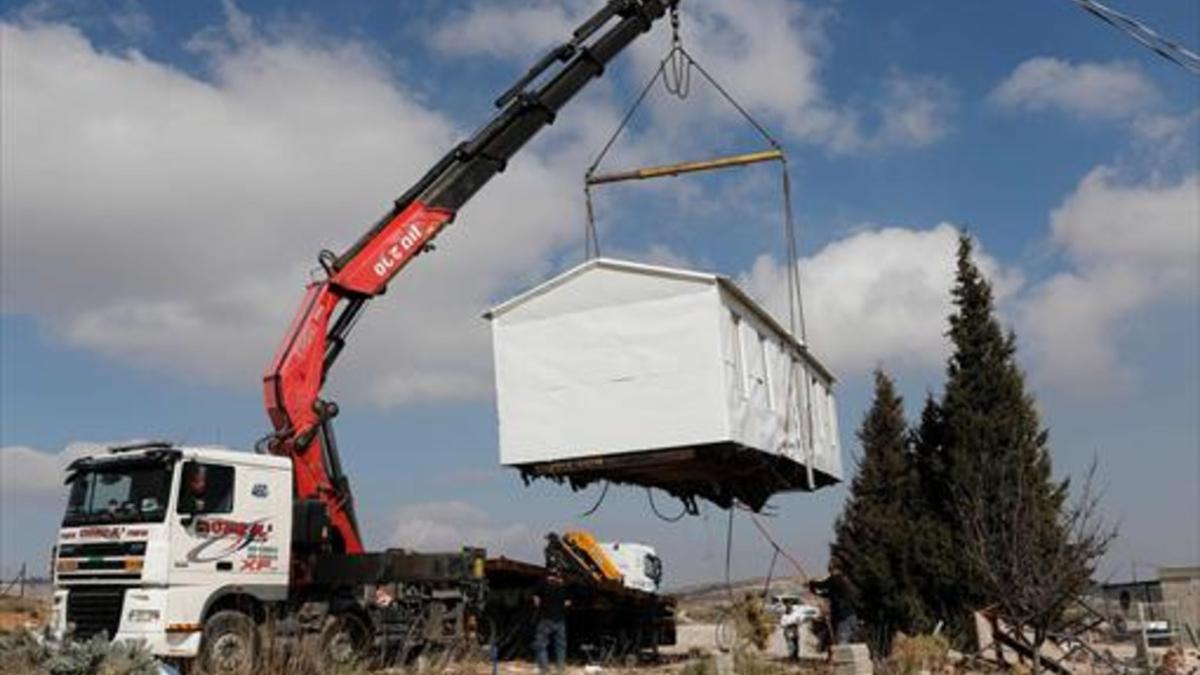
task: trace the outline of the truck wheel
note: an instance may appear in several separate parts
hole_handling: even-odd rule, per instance
[[[259,650],[259,642],[257,628],[251,618],[236,610],[222,610],[211,616],[205,623],[202,640],[200,660],[205,673],[209,675],[249,675],[253,670]]]
[[[732,650],[739,639],[736,621],[731,615],[726,615],[719,618],[715,630],[716,637],[715,640],[717,648],[723,652],[728,652]]]
[[[370,635],[370,631],[362,619],[352,614],[341,614],[330,618],[321,634],[321,654],[327,669],[338,669],[358,664],[365,657]]]

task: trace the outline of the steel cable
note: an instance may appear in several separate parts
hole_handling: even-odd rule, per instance
[[[1095,0],[1070,0],[1076,5],[1108,24],[1116,28],[1163,58],[1176,64],[1196,75],[1200,75],[1200,55],[1161,35],[1145,24],[1130,16],[1108,7]]]
[[[682,505],[682,510],[678,515],[671,517],[663,515],[656,505],[651,488],[647,487],[646,492],[649,504],[653,513],[660,519],[666,522],[672,523],[677,522],[687,515],[694,512],[685,501]]]
[[[603,488],[596,502],[586,511],[579,516],[582,518],[589,517],[595,513],[600,507],[606,498],[610,486],[610,482],[606,480],[604,483]]]

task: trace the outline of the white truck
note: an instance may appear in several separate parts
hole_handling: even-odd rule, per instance
[[[56,547],[53,610],[49,627],[55,638],[88,639],[102,633],[115,640],[137,644],[166,659],[186,661],[200,656],[207,673],[245,673],[266,649],[295,649],[307,640],[330,666],[368,658],[379,663],[405,662],[422,653],[445,654],[490,641],[511,655],[528,647],[530,598],[547,572],[543,566],[501,558],[486,560],[483,549],[469,548],[447,553],[416,553],[398,549],[355,555],[313,553],[313,542],[325,539],[328,527],[314,501],[292,499],[292,463],[285,458],[215,448],[175,446],[154,442],[114,448],[73,462],[68,469],[69,497]],[[576,601],[568,617],[580,646],[603,644],[607,653],[626,653],[674,643],[674,602],[657,594],[663,568],[652,547],[635,543],[601,544],[622,578],[596,578],[581,567],[561,566]],[[295,554],[308,557],[313,576],[298,585],[292,575]]]
[[[141,644],[160,657],[183,660],[203,656],[208,672],[245,672],[261,652],[267,633],[283,642],[293,639],[316,640],[332,662],[355,660],[369,644],[394,655],[408,656],[430,646],[444,647],[466,639],[484,608],[485,554],[481,548],[445,554],[423,554],[397,550],[351,556],[307,553],[328,527],[311,500],[293,501],[292,463],[285,458],[222,449],[175,447],[162,442],[112,448],[109,453],[79,459],[68,468],[69,499],[56,546],[52,633],[84,640],[103,632],[111,639]],[[291,575],[294,554],[315,557],[314,576],[298,586]],[[403,645],[385,638],[389,635],[408,635]],[[376,592],[386,593],[390,603],[376,602]]]
[[[600,542],[600,546],[620,571],[626,587],[649,593],[657,593],[660,587],[663,571],[661,561],[653,547],[644,544],[632,542]]]

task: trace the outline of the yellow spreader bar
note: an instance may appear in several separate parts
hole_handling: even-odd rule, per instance
[[[784,153],[776,148],[762,151],[702,160],[593,175],[586,178],[586,185],[594,185],[632,180],[647,179],[747,165],[770,161],[783,161]]]

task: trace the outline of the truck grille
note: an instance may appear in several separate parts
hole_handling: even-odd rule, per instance
[[[133,542],[109,542],[78,544],[63,544],[58,547],[58,558],[66,558],[110,557],[121,556],[139,556],[145,554],[147,542],[143,541]]]
[[[116,635],[122,614],[125,589],[121,587],[97,586],[76,586],[69,589],[67,600],[67,620],[75,626],[73,637],[79,640],[88,640],[103,631],[111,639]]]

